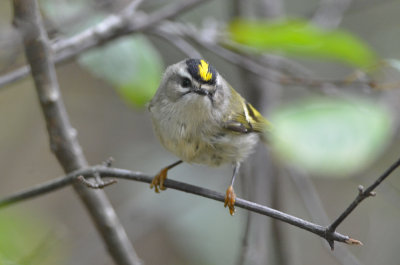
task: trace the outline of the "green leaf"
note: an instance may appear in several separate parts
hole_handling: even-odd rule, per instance
[[[107,81],[116,88],[122,98],[129,103],[136,106],[142,106],[151,99],[157,89],[162,72],[163,64],[161,58],[156,50],[147,39],[142,36],[135,35],[135,37],[130,36],[119,39],[107,45],[88,52],[82,55],[79,59],[79,63],[94,75]]]
[[[274,127],[271,144],[279,157],[283,160],[306,169],[315,175],[324,176],[344,176],[351,174],[364,167],[377,158],[383,148],[390,138],[391,127],[389,114],[381,107],[365,101],[348,102],[344,101],[330,101],[313,99],[291,104],[291,105],[276,111],[271,117]]]
[[[232,40],[256,49],[257,51],[279,52],[294,56],[299,56],[309,58],[325,58],[338,60],[347,63],[363,68],[375,63],[377,59],[373,51],[369,49],[365,43],[353,35],[341,30],[326,30],[319,28],[314,25],[302,20],[291,20],[275,22],[261,21],[233,20],[229,27],[229,32]]]

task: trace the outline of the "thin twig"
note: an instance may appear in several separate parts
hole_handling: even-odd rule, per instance
[[[288,174],[291,179],[297,188],[304,205],[309,213],[313,222],[324,224],[328,224],[330,221],[315,187],[309,176],[307,176],[305,172],[299,169],[295,170],[294,168],[288,167]],[[328,252],[335,257],[337,261],[344,265],[361,265],[361,263],[351,252],[348,248],[343,247],[340,245],[334,249],[336,250]]]
[[[390,166],[377,180],[366,189],[365,189],[360,185],[358,188],[359,192],[358,194],[354,200],[345,210],[328,228],[329,231],[335,231],[336,229],[347,217],[363,200],[371,196],[375,196],[376,193],[374,191],[378,185],[380,185],[382,181],[383,181],[396,169],[400,166],[400,158]]]
[[[101,165],[74,171],[64,176],[34,187],[30,189],[0,199],[0,207],[8,206],[14,203],[29,199],[59,189],[75,182],[73,181],[80,176],[87,178],[93,178],[96,172],[103,178],[114,178],[138,181],[147,183],[151,183],[153,178],[140,172],[135,172],[123,169],[105,167]],[[247,200],[237,198],[234,206],[241,208],[277,219],[313,233],[328,240],[332,240],[349,244],[354,239],[336,232],[327,232],[327,228],[299,218]],[[224,193],[214,191],[204,188],[176,181],[168,179],[164,182],[165,187],[193,194],[218,201],[224,202]]]
[[[170,34],[166,34],[163,32],[159,31],[155,30],[157,31],[150,31],[149,33],[161,38],[169,42],[188,57],[193,58],[201,58],[203,57],[199,51],[194,48],[191,44],[187,42],[184,38],[176,36],[171,36]]]
[[[163,23],[151,28],[149,31],[159,36],[161,33],[166,36],[170,36],[171,38],[178,37],[189,39],[200,45],[210,51],[229,62],[239,66],[252,73],[264,77],[269,68],[259,64],[247,56],[245,56],[223,47],[218,42],[218,33],[220,30],[216,24],[214,28],[202,29],[197,28],[191,25],[168,21],[164,21]],[[282,76],[279,71],[274,71],[278,78]]]
[[[26,190],[14,193],[11,195],[4,197],[0,200],[0,208],[5,207],[18,202],[34,198],[48,193],[53,192],[70,185],[76,176],[73,174],[68,174],[67,176],[63,177],[56,178],[41,184],[36,185]]]
[[[228,44],[222,39],[212,39],[208,36],[209,30],[203,31],[177,23],[168,22],[166,19],[170,19],[191,8],[209,0],[190,0],[183,3],[172,4],[160,10],[154,12],[148,15],[141,12],[135,12],[132,16],[132,10],[124,11],[117,15],[111,15],[99,23],[70,38],[57,41],[51,46],[55,54],[54,63],[59,64],[68,61],[88,50],[102,45],[110,41],[123,36],[137,32],[143,32],[151,30],[153,34],[163,35],[163,38],[185,37],[193,40],[198,44],[213,52],[224,59],[260,76],[265,78],[265,72],[269,70],[270,74],[276,77],[271,81],[286,85],[300,85],[320,89],[325,84],[330,84],[336,87],[341,87],[350,85],[360,85],[378,89],[386,84],[380,84],[367,80],[353,80],[350,82],[347,80],[319,80],[308,77],[299,77],[293,75],[293,70],[297,69],[299,73],[304,73],[304,67],[294,64],[289,60],[279,60],[282,64],[280,70],[290,69],[291,73],[283,74],[278,71],[268,63],[269,59],[264,56],[258,57],[264,65],[258,63],[254,60],[250,59],[248,54],[242,54],[238,51],[233,51],[223,47]],[[0,87],[1,87],[21,79],[29,74],[30,69],[27,65],[0,76]],[[395,83],[391,86],[398,87],[399,83]],[[172,26],[176,28],[172,31],[170,30]],[[170,25],[167,29],[163,26]],[[277,71],[272,74],[272,70]]]
[[[60,40],[52,44],[52,49],[55,55],[54,59],[54,63],[59,64],[67,61],[90,49],[100,46],[114,39],[134,33],[144,31],[163,20],[170,19],[181,14],[186,11],[196,6],[210,0],[189,0],[187,1],[182,1],[167,6],[148,15],[143,13],[133,12],[137,6],[132,3],[129,9],[122,10],[118,15],[110,15],[101,22],[68,39]],[[15,70],[0,77],[0,88],[27,76],[30,72],[30,66],[23,66]]]
[[[30,72],[30,68],[28,65],[24,65],[24,66],[18,68],[12,71],[1,76],[0,77],[0,88],[8,84],[10,84],[19,80],[27,76]]]
[[[181,42],[177,43],[172,42],[170,38],[188,38],[193,40],[198,44],[202,46],[228,61],[260,76],[265,78],[265,73],[268,69],[271,75],[275,77],[270,81],[286,85],[300,85],[315,89],[324,93],[324,85],[328,84],[337,87],[344,87],[349,85],[367,87],[373,89],[381,89],[399,87],[400,83],[396,82],[389,84],[382,83],[377,83],[370,80],[320,80],[292,74],[296,69],[300,74],[305,72],[304,67],[296,64],[289,60],[280,59],[281,64],[280,69],[283,73],[287,68],[289,73],[283,74],[274,68],[276,59],[272,60],[264,56],[258,56],[259,63],[254,60],[249,58],[249,54],[241,54],[245,51],[233,51],[223,47],[229,44],[223,39],[212,39],[208,36],[209,30],[204,32],[193,27],[185,27],[181,24],[164,21],[170,19],[191,8],[209,0],[190,0],[183,3],[172,4],[160,10],[154,12],[149,15],[139,12],[133,12],[134,8],[129,8],[116,15],[112,15],[108,17],[101,22],[70,38],[57,41],[51,46],[55,54],[54,63],[58,64],[66,62],[74,58],[87,50],[100,46],[110,41],[123,36],[137,32],[142,32],[150,30],[155,34],[167,39],[174,45],[181,44],[181,50],[191,54],[197,54],[189,50],[189,46]],[[0,76],[0,88],[8,84],[15,82],[28,75],[30,71],[30,67],[26,65]],[[162,28],[168,24],[180,30],[177,32],[174,28],[174,32],[168,29]],[[132,2],[131,6],[137,7]],[[272,66],[269,62],[273,62]]]
[[[82,32],[68,39],[60,40],[53,45],[53,48],[57,55],[56,59],[61,58],[60,60],[63,61],[74,58],[76,56],[94,47],[97,47],[113,39],[137,32],[141,32],[158,23],[163,20],[172,18],[193,7],[208,0],[191,0],[183,2],[169,5],[148,15],[138,12],[132,14],[131,10],[123,10],[119,15],[111,15],[98,24],[85,30]]]
[[[88,187],[92,189],[102,189],[113,184],[117,183],[117,180],[113,179],[106,181],[99,181],[98,182],[99,178],[96,178],[96,182],[94,183],[91,182],[87,180],[82,176],[78,176],[77,179],[78,180],[82,183]]]
[[[388,85],[391,87],[396,87],[400,86],[398,82],[391,84],[377,83],[368,79],[361,79],[357,76],[350,75],[351,79],[347,78],[336,80],[331,80],[315,79],[310,76],[309,71],[305,71],[305,67],[290,60],[277,56],[263,56],[252,54],[236,44],[235,44],[221,36],[220,37],[221,25],[214,25],[214,27],[204,28],[198,28],[189,24],[183,24],[178,22],[164,21],[164,22],[153,26],[148,31],[154,34],[158,35],[162,34],[171,38],[178,37],[191,40],[211,52],[229,62],[249,72],[257,75],[265,79],[270,82],[283,85],[289,85],[304,86],[325,93],[330,93],[330,91],[323,91],[326,84],[330,85],[334,87],[345,87],[351,85],[365,88],[366,87],[373,89],[381,89]],[[279,70],[276,66],[277,61],[279,62]]]
[[[20,33],[23,40],[26,57],[32,71],[32,75],[48,130],[51,150],[55,155],[66,173],[82,168],[88,165],[76,136],[76,131],[71,125],[60,92],[49,42],[39,11],[37,1],[35,0],[14,0],[14,24]],[[78,181],[74,181],[72,185],[89,212],[109,252],[116,264],[123,265],[133,265],[141,263],[134,250],[123,227],[120,223],[113,208],[107,198],[104,192],[97,190],[88,189]]]

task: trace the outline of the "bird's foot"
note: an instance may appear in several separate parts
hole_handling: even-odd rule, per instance
[[[154,187],[155,192],[158,193],[161,191],[159,190],[164,190],[167,188],[164,186],[164,182],[167,177],[167,173],[169,168],[167,167],[165,168],[163,168],[153,179],[150,185],[151,190]]]
[[[236,198],[236,194],[235,193],[232,184],[231,187],[230,185],[226,191],[224,207],[226,207],[228,206],[230,214],[233,216],[235,212],[235,208],[234,206]]]

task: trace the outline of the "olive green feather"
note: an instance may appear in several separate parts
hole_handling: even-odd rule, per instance
[[[228,117],[224,127],[229,130],[234,132],[241,133],[249,133],[254,132],[262,134],[266,133],[270,128],[270,123],[249,103],[243,98],[230,86],[232,99],[231,99],[229,108],[231,111]]]

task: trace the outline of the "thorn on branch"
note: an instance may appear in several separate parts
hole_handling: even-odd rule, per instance
[[[327,239],[327,241],[331,249],[332,252],[334,249],[334,240],[330,239]]]
[[[102,189],[107,186],[117,183],[117,181],[116,179],[112,179],[107,181],[104,181],[97,179],[96,183],[93,183],[87,180],[81,175],[77,177],[78,180],[85,185],[90,188],[95,189]]]
[[[348,238],[345,242],[346,244],[353,245],[358,245],[363,246],[364,244],[360,241],[352,238]]]
[[[359,198],[360,196],[367,197],[371,196],[372,197],[376,196],[376,192],[375,191],[367,192],[368,191],[363,189],[365,188],[361,185],[359,185],[358,188],[359,194]]]
[[[325,235],[325,239],[326,239],[332,251],[334,250],[334,247],[335,241],[332,237],[332,234],[336,231],[332,231],[328,228]],[[363,243],[359,240],[353,238],[347,237],[348,238],[341,242],[343,242],[349,245],[354,245],[363,246]]]
[[[361,185],[358,186],[359,195],[363,195],[362,194],[364,191],[364,187]]]

